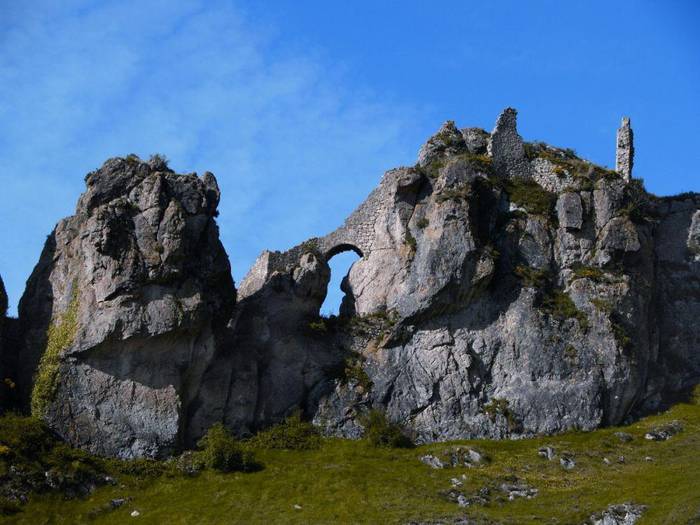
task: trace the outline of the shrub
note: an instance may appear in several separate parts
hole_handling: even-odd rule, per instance
[[[472,190],[470,185],[466,183],[460,184],[454,187],[448,188],[443,189],[436,197],[436,202],[441,203],[450,200],[460,201],[458,200],[467,201],[472,194]]]
[[[221,472],[246,471],[256,470],[257,464],[252,453],[243,449],[240,444],[221,423],[217,423],[210,428],[204,437],[199,440],[198,445],[201,449],[201,456],[204,463],[207,467]]]
[[[566,292],[562,290],[555,289],[543,297],[542,302],[545,311],[554,317],[563,320],[572,318],[577,319],[581,328],[585,330],[589,325],[586,315],[578,309],[576,305]]]
[[[514,270],[514,274],[521,279],[523,286],[529,288],[541,289],[547,286],[550,276],[547,270],[543,270],[524,265],[518,265]]]
[[[577,266],[573,268],[574,276],[577,278],[586,278],[592,280],[596,282],[601,282],[605,281],[606,275],[604,271],[599,268],[590,266]]]
[[[511,431],[518,429],[520,425],[514,414],[510,408],[508,399],[503,398],[493,398],[490,402],[484,405],[482,410],[489,417],[492,422],[495,422],[498,416],[502,416],[507,420],[508,428]]]
[[[319,317],[317,320],[309,322],[308,326],[311,331],[319,333],[325,333],[329,330],[326,324],[326,320],[322,317]]]
[[[15,457],[24,457],[34,459],[42,457],[55,446],[56,440],[44,424],[36,418],[20,416],[13,413],[7,413],[0,418],[0,443],[10,450],[2,456]]]
[[[409,230],[407,230],[405,235],[404,244],[408,246],[413,254],[416,250],[417,246],[417,242]]]
[[[419,229],[423,229],[427,227],[429,224],[429,222],[427,218],[423,217],[417,221],[416,225]]]
[[[362,387],[365,392],[367,392],[372,389],[373,384],[363,367],[363,357],[348,357],[345,361],[345,365],[343,373],[343,383],[354,382],[359,386]]]
[[[548,216],[552,216],[554,211],[557,197],[556,194],[547,191],[534,181],[530,180],[513,179],[505,182],[505,190],[508,194],[511,201],[519,207],[524,208],[527,212],[539,215]]]
[[[268,449],[307,450],[318,449],[321,444],[321,438],[319,430],[310,422],[302,420],[300,411],[296,411],[295,413],[284,420],[283,422],[257,434],[249,440],[251,446]]]
[[[151,155],[149,161],[149,165],[154,169],[163,171],[168,169],[168,165],[169,161],[166,156],[158,153]]]
[[[367,413],[360,421],[365,430],[364,435],[365,439],[374,447],[389,448],[411,448],[415,446],[413,442],[410,438],[399,425],[388,421],[384,412],[375,409]]]

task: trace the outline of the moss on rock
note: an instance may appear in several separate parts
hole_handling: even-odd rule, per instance
[[[76,290],[74,290],[69,307],[52,322],[48,330],[46,348],[40,360],[34,380],[34,384],[31,397],[31,414],[36,417],[44,417],[49,405],[54,399],[58,386],[60,363],[61,354],[73,344],[77,330],[77,315],[79,303]]]

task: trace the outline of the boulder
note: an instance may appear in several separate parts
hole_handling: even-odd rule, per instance
[[[609,506],[606,510],[591,516],[588,522],[591,525],[635,525],[642,516],[647,506],[628,503],[622,504],[614,504]]]

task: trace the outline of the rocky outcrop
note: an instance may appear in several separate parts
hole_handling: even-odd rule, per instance
[[[3,327],[4,329],[8,305],[8,300],[3,281],[0,276],[0,358],[3,354],[3,332],[4,334]]]
[[[80,198],[75,215],[59,222],[47,241],[40,260],[30,278],[19,309],[25,343],[20,360],[18,382],[35,415],[40,416],[67,441],[100,454],[128,457],[163,454],[188,439],[189,421],[196,416],[198,392],[202,375],[217,351],[217,329],[227,324],[236,298],[227,255],[220,244],[215,219],[219,190],[214,175],[175,175],[158,156],[147,162],[131,157],[111,159],[86,177],[87,190]]]
[[[8,305],[8,299],[2,278],[0,276],[0,381],[3,381],[8,376],[7,363],[7,354],[8,350],[6,341],[6,316]],[[4,386],[0,384],[0,411],[7,405],[6,396],[6,391]]]
[[[577,157],[573,151],[523,141],[517,131],[515,110],[506,109],[491,133],[446,122],[420,150],[417,165],[389,170],[375,189],[340,228],[283,252],[263,252],[239,286],[237,303],[225,253],[219,242],[214,218],[219,195],[214,176],[175,175],[158,160],[113,159],[89,176],[75,216],[61,221],[49,240],[19,307],[25,342],[20,371],[25,397],[56,431],[72,443],[103,454],[126,457],[163,454],[175,447],[191,445],[213,422],[222,421],[238,435],[250,434],[299,409],[330,435],[357,437],[362,434],[362,415],[374,407],[408,429],[419,442],[476,437],[505,438],[616,424],[659,405],[700,380],[700,327],[693,321],[700,309],[700,196],[693,194],[671,198],[654,198],[636,181]],[[328,259],[349,249],[360,256],[343,281],[345,296],[339,317],[319,317],[329,279]]]

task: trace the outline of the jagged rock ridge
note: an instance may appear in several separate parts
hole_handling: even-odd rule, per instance
[[[239,434],[251,433],[299,409],[331,435],[355,437],[361,434],[360,414],[377,407],[425,441],[475,437],[520,436],[613,424],[661,404],[665,396],[693,385],[700,379],[700,330],[694,320],[700,310],[700,196],[693,194],[667,198],[652,197],[632,175],[633,143],[628,119],[618,135],[618,173],[580,159],[573,152],[538,143],[524,143],[516,130],[516,110],[505,110],[492,133],[474,128],[459,129],[449,121],[421,148],[416,166],[388,171],[377,187],[339,229],[284,252],[263,252],[239,287],[238,301],[214,220],[218,191],[214,177],[176,176],[157,160],[113,159],[89,176],[75,216],[58,224],[29,282],[19,310],[25,341],[18,377],[26,400],[40,392],[42,363],[54,366],[56,389],[43,390],[42,415],[67,441],[99,453],[126,457],[161,454],[192,443],[213,422],[222,421]],[[339,318],[324,319],[317,316],[329,281],[328,259],[346,249],[360,255],[342,284],[345,296]],[[59,345],[45,341],[49,324],[75,327]]]

